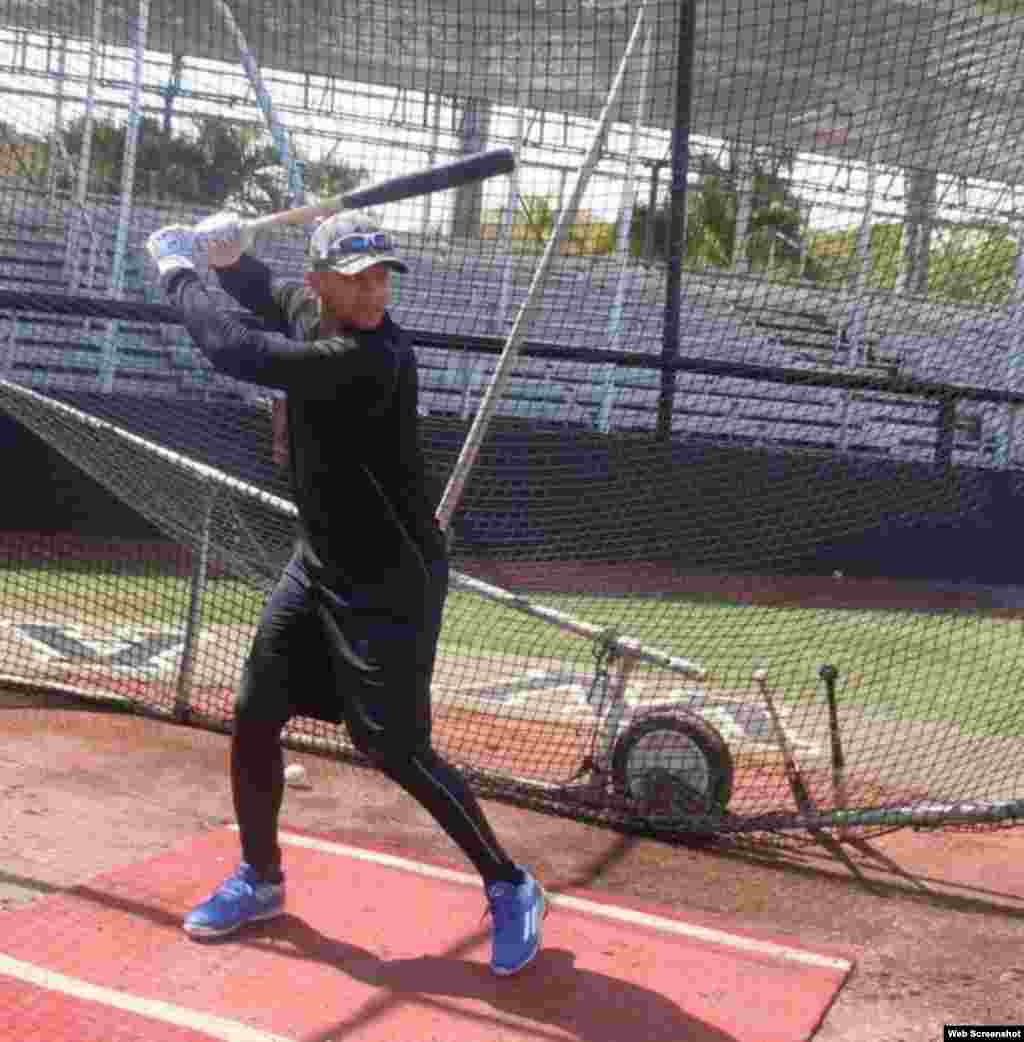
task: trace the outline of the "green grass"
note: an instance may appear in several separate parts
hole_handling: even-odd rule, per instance
[[[188,578],[121,572],[60,571],[44,567],[27,569],[0,569],[0,618],[6,613],[54,612],[77,618],[93,617],[108,622],[147,625],[184,624],[189,607],[190,582]],[[203,624],[256,624],[264,596],[248,585],[234,580],[216,579],[209,582],[203,602]]]
[[[753,669],[765,666],[781,699],[813,698],[820,664],[831,661],[839,668],[841,700],[907,719],[947,720],[971,734],[1024,735],[1024,629],[1021,622],[953,612],[929,613],[751,606],[708,596],[666,599],[543,596],[536,601],[596,625],[609,626],[656,649],[700,662],[709,672],[716,689],[748,688]],[[0,570],[0,617],[54,613],[81,621],[183,626],[189,609],[189,579],[118,572],[58,571],[52,568]],[[588,668],[594,661],[595,644],[543,621],[462,591],[452,590],[441,643],[454,652],[507,655],[520,660],[562,660]],[[256,624],[264,596],[240,581],[211,580],[203,603],[202,624]]]
[[[969,733],[1000,735],[1024,734],[1021,661],[1024,657],[1024,626],[1018,621],[954,612],[933,613],[752,606],[710,597],[650,599],[538,597],[537,601],[598,625],[607,625],[652,647],[699,662],[710,672],[714,688],[746,688],[754,668],[768,667],[772,685],[784,699],[814,696],[820,664],[831,662],[839,668],[842,701],[853,701],[896,717],[926,720],[948,720]],[[451,597],[444,639],[469,650],[565,659],[582,664],[592,661],[593,644],[542,622],[459,591]]]
[[[1024,0],[976,0],[976,7],[977,13],[983,16],[989,15],[1006,16],[1024,16]]]

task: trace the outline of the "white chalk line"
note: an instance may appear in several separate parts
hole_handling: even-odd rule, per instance
[[[260,1030],[236,1021],[184,1007],[161,1000],[147,998],[120,990],[101,986],[4,955],[0,953],[0,974],[39,988],[95,1003],[152,1020],[200,1032],[223,1042],[295,1042],[295,1040]]]
[[[567,895],[548,893],[548,899],[551,905],[634,926],[639,926],[728,948],[744,954],[771,958],[795,964],[847,973],[852,969],[852,963],[844,958],[828,956],[774,942],[759,940],[717,929]],[[398,856],[305,836],[284,831],[278,836],[282,844],[343,856],[461,885],[480,886],[480,879],[475,875],[426,864]]]

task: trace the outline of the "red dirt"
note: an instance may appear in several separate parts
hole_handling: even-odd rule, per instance
[[[821,1042],[935,1042],[944,1023],[1019,1023],[1024,998],[1024,831],[930,834],[905,831],[872,840],[874,850],[893,859],[890,868],[853,846],[848,848],[869,881],[871,889],[852,879],[847,869],[814,845],[778,848],[766,844],[717,849],[676,847],[488,801],[488,815],[511,851],[553,885],[582,885],[612,894],[694,909],[730,926],[774,929],[815,943],[851,946],[859,965],[815,1038]],[[0,880],[0,908],[17,906],[55,888],[72,887],[101,872],[169,848],[194,831],[233,820],[226,776],[226,739],[206,732],[117,714],[112,715],[18,694],[7,698],[0,751],[0,836],[6,852]],[[287,791],[283,819],[293,827],[426,857],[456,859],[449,843],[420,808],[374,772],[303,753],[288,756],[307,765],[312,788]],[[441,736],[454,721],[440,721]]]

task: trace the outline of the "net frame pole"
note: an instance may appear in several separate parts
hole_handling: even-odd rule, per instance
[[[290,206],[300,205],[304,200],[305,194],[301,169],[293,154],[287,131],[276,114],[270,93],[264,82],[258,65],[244,33],[238,24],[227,0],[216,0],[216,6],[234,38],[239,50],[241,64],[254,93],[258,105],[287,174]]]
[[[0,378],[6,379],[13,369],[19,332],[19,321],[15,312],[4,315],[9,324],[5,332],[3,353],[0,357]]]
[[[196,546],[190,582],[188,612],[180,662],[174,712],[175,718],[183,723],[190,717],[190,704],[194,673],[196,647],[200,630],[204,596],[207,584],[210,554],[210,535],[214,508],[218,495],[218,490],[214,481],[208,477],[204,483],[205,499],[202,524]]]
[[[125,151],[122,169],[121,200],[116,234],[109,292],[116,299],[123,298],[124,266],[133,203],[137,149],[141,124],[143,75],[150,6],[150,0],[139,0],[134,47],[132,89],[125,143]],[[113,390],[118,348],[119,321],[115,319],[108,323],[103,345],[99,373],[99,390],[110,394]]]
[[[47,167],[47,186],[48,204],[51,208],[55,206],[59,176],[58,170],[60,163],[55,140],[62,134],[65,98],[64,86],[67,62],[68,38],[61,34],[58,51],[56,84],[54,102],[54,123],[50,141],[51,147]]]
[[[864,364],[866,353],[867,318],[864,300],[869,287],[872,262],[872,248],[871,243],[875,196],[877,189],[877,165],[873,154],[867,167],[864,205],[856,239],[856,273],[853,279],[847,308],[846,327],[847,348],[845,363],[852,372],[858,369]],[[849,444],[852,404],[857,398],[852,390],[843,391],[840,399],[839,444],[842,451],[846,451]]]
[[[148,35],[150,0],[139,0],[139,5],[133,53],[132,85],[122,170],[121,199],[112,266],[110,291],[115,300],[123,297],[124,267],[134,196],[136,163],[142,116],[142,98],[146,43]]]
[[[493,319],[495,331],[504,329],[511,302],[515,271],[515,260],[513,255],[515,218],[520,202],[519,166],[526,133],[526,118],[525,99],[520,97],[517,113],[515,148],[515,167],[508,177],[508,190],[500,228],[498,232],[499,246],[504,250],[505,254],[497,312]]]
[[[640,71],[640,83],[630,133],[626,166],[620,196],[616,252],[621,261],[616,283],[615,295],[609,315],[608,336],[610,348],[619,349],[623,330],[623,316],[627,287],[631,282],[630,248],[633,212],[636,205],[638,191],[636,174],[640,127],[646,113],[650,73],[652,42],[652,30],[649,24],[646,29]],[[606,400],[613,392],[613,385],[605,391],[601,408],[603,416],[607,405],[610,416],[610,402]]]
[[[663,323],[661,384],[658,401],[655,439],[661,443],[671,440],[675,393],[677,382],[674,365],[679,355],[682,302],[682,278],[683,262],[687,249],[687,211],[690,140],[696,41],[697,0],[684,0],[679,6],[679,30],[677,43],[676,100],[671,142],[670,227],[667,246],[666,269],[666,298]]]
[[[1017,236],[1018,250],[1015,260],[1014,275],[1014,286],[1010,296],[1010,304],[1007,310],[1007,324],[1012,332],[1004,366],[1004,385],[1009,391],[1016,388],[1024,371],[1024,227],[1018,222],[1014,228]],[[1022,411],[1018,405],[1007,404],[1002,411],[1002,429],[996,432],[994,464],[1004,469],[1013,468],[1015,456],[1015,444],[1019,431],[1019,423]],[[1011,199],[1011,205],[1015,209],[1017,199]]]
[[[633,214],[639,198],[637,175],[640,127],[645,117],[648,100],[653,31],[648,23],[645,34],[638,96],[630,131],[627,161],[620,197],[616,253],[621,259],[613,302],[609,312],[608,331],[608,344],[613,349],[620,349],[624,325],[624,312],[627,290],[633,283],[635,272],[631,265],[630,251],[632,235]],[[616,366],[608,364],[605,368],[595,426],[600,433],[609,433],[612,425],[612,415],[618,395]]]
[[[732,163],[737,185],[737,209],[732,248],[732,269],[739,274],[749,274],[752,267],[749,256],[749,249],[753,226],[756,164],[758,156],[757,144],[753,141],[743,141],[737,140],[733,143],[732,154]]]
[[[518,356],[519,348],[538,308],[538,301],[554,258],[575,218],[582,194],[600,155],[606,134],[625,79],[625,75],[644,24],[647,7],[645,2],[639,9],[629,38],[584,158],[576,173],[568,204],[560,208],[558,216],[534,274],[525,300],[519,309],[495,369],[447,484],[437,512],[437,518],[442,528],[447,529],[460,501],[466,484],[493,416]]]
[[[435,91],[433,97],[432,116],[430,122],[430,140],[428,150],[428,166],[434,166],[437,161],[437,157],[440,140],[440,129],[442,102],[442,95],[440,91]],[[433,193],[428,193],[423,197],[422,220],[422,232],[426,237],[430,232],[430,222],[432,214],[432,203]],[[428,90],[426,97],[425,107],[429,107],[430,95]]]
[[[86,214],[88,187],[94,131],[96,99],[96,86],[102,35],[103,0],[94,0],[87,79],[82,144],[77,163],[75,193],[71,227],[69,231],[66,256],[69,275],[69,292],[73,295],[77,293],[80,285],[80,241],[81,226]],[[94,236],[90,225],[90,258],[94,256],[95,249]]]

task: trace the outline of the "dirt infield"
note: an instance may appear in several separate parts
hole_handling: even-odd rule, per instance
[[[849,945],[856,954],[857,968],[814,1038],[818,1042],[936,1042],[945,1023],[1003,1024],[1020,1022],[1024,994],[1024,831],[933,834],[906,831],[873,839],[874,856],[849,847],[870,886],[852,880],[847,870],[813,846],[780,849],[761,845],[687,850],[487,801],[488,814],[511,851],[554,888],[580,884],[610,894],[685,907],[729,928],[769,928],[816,943]],[[0,914],[47,893],[74,887],[98,873],[171,848],[185,836],[232,821],[225,738],[207,732],[84,708],[80,703],[20,693],[1,700],[0,789],[4,796],[0,824],[5,853],[0,874]],[[364,842],[410,856],[446,859],[462,868],[450,846],[423,811],[376,773],[308,754],[290,753],[307,767],[311,788],[288,790],[282,819],[292,827],[324,833],[341,842]]]

